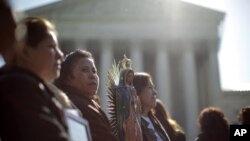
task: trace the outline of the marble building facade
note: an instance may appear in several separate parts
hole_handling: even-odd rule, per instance
[[[125,54],[133,60],[133,67],[135,71],[145,71],[151,73],[157,89],[159,97],[164,101],[173,118],[177,120],[184,128],[187,133],[188,140],[193,140],[198,132],[196,121],[197,116],[201,109],[207,106],[218,106],[225,110],[228,115],[233,116],[232,111],[244,104],[239,98],[237,107],[231,106],[232,110],[226,110],[226,103],[236,103],[230,100],[231,96],[221,90],[220,85],[217,53],[220,41],[219,34],[219,28],[224,18],[224,13],[218,12],[186,3],[180,1],[166,0],[128,0],[124,1],[118,0],[65,0],[26,11],[27,15],[38,16],[45,17],[54,22],[58,30],[60,45],[63,51],[67,53],[77,48],[86,49],[92,52],[95,58],[100,78],[100,88],[98,93],[101,98],[101,103],[105,112],[107,107],[106,85],[107,77],[107,72],[114,60],[118,61]]]

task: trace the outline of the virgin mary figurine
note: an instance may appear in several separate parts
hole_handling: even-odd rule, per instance
[[[132,61],[129,59],[124,55],[124,59],[123,60],[119,62],[119,67],[115,64],[109,72],[108,74],[109,80],[109,88],[108,95],[110,99],[109,103],[109,112],[111,115],[111,124],[114,134],[118,137],[120,141],[142,141],[142,136],[140,124],[140,104],[139,99],[137,96],[136,91],[133,85],[134,72],[131,67]],[[119,78],[118,82],[116,81],[117,77]]]

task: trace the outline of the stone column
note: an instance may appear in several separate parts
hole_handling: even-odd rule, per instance
[[[143,53],[141,47],[138,41],[132,41],[131,48],[131,58],[133,62],[132,66],[135,72],[142,71],[143,71],[143,55],[142,57]]]
[[[108,40],[104,40],[102,43],[101,49],[100,72],[100,86],[99,95],[101,99],[101,106],[105,113],[107,114],[107,102],[108,98],[107,95],[107,79],[108,81],[107,75],[108,71],[111,67],[113,57],[111,41],[110,43]]]
[[[172,111],[171,96],[171,83],[170,76],[169,61],[167,49],[167,44],[164,42],[158,42],[157,46],[156,57],[156,77],[158,94],[159,98],[163,101],[170,113],[171,115]]]
[[[192,49],[192,45],[187,44],[187,45],[183,52],[182,61],[182,65],[181,63],[182,68],[181,69],[183,81],[183,86],[184,92],[183,94],[185,101],[186,123],[187,140],[193,140],[196,136],[198,132],[196,124],[196,120],[198,115],[198,99],[197,88],[196,71],[196,67],[195,63],[194,52]]]
[[[215,44],[212,44],[212,42],[211,42],[209,55],[208,60],[208,81],[209,93],[207,94],[211,95],[209,97],[209,105],[214,106],[218,106],[219,108],[222,104],[221,103],[222,93],[220,83],[219,71],[218,64],[217,46],[219,45]]]

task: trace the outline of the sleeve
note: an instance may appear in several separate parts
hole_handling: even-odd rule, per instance
[[[0,80],[0,107],[1,111],[0,122],[0,132],[2,140],[14,140],[37,141],[68,141],[69,139],[68,134],[62,125],[58,120],[54,114],[47,105],[46,100],[44,96],[44,90],[40,87],[38,82],[22,76],[16,76],[14,77],[9,77]]]

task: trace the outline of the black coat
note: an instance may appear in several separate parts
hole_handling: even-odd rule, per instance
[[[53,94],[41,79],[32,73],[24,69],[16,67],[3,67],[0,71],[0,110],[1,114],[0,119],[0,135],[1,141],[69,141],[69,136],[67,130],[63,113],[60,103],[56,100]]]
[[[228,134],[220,135],[215,133],[215,134],[204,133],[200,133],[199,135],[198,133],[197,139],[196,137],[195,141],[229,141],[229,132]]]

